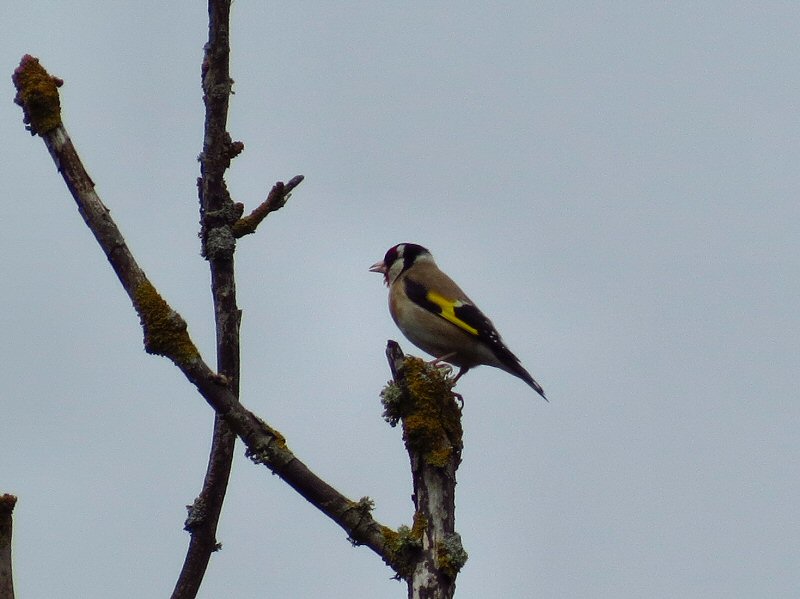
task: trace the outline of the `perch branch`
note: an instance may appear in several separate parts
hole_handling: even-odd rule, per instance
[[[397,342],[389,341],[387,345],[387,356],[395,384],[384,390],[383,399],[385,410],[384,416],[391,425],[402,422],[404,442],[410,458],[413,480],[415,512],[412,538],[416,535],[418,552],[406,555],[404,578],[408,581],[410,599],[450,599],[454,596],[456,576],[468,557],[455,530],[455,499],[456,471],[461,461],[462,439],[461,414],[451,390],[452,383],[440,369],[417,358],[404,356]]]

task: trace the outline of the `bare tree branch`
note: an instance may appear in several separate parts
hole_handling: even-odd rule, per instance
[[[0,495],[0,599],[14,599],[13,577],[12,564],[12,515],[17,499],[14,495],[6,494]]]
[[[236,436],[222,418],[215,414],[211,449],[206,473],[201,492],[191,505],[187,506],[188,514],[184,527],[191,535],[186,556],[171,599],[191,598],[196,596],[205,573],[211,553],[219,549],[222,545],[216,541],[216,530],[224,499],[230,472]]]
[[[94,189],[94,185],[82,164],[61,120],[59,112],[58,87],[62,82],[48,74],[35,58],[25,55],[12,77],[17,90],[16,102],[22,106],[29,131],[41,136],[74,199],[85,222],[94,235],[140,317],[144,333],[144,343],[146,352],[167,357],[178,367],[206,401],[244,443],[250,459],[267,467],[345,530],[353,543],[367,545],[398,573],[401,569],[393,544],[397,536],[396,532],[374,520],[370,512],[371,502],[366,498],[356,501],[350,500],[316,475],[288,448],[282,435],[240,404],[226,376],[213,372],[203,360],[188,333],[186,323],[157,292],[133,257],[121,233]]]
[[[231,238],[230,226],[238,217],[225,184],[224,176],[232,158],[242,152],[243,144],[232,142],[227,132],[227,113],[232,81],[229,75],[229,30],[230,0],[210,0],[208,5],[209,17],[209,38],[206,46],[201,72],[206,114],[203,151],[200,157],[201,176],[198,181],[201,221],[202,253],[209,261],[216,330],[217,370],[227,380],[230,391],[238,398],[240,374],[240,343],[239,330],[241,314],[236,301],[234,259],[235,242]],[[171,599],[193,599],[199,591],[211,554],[219,548],[216,532],[227,488],[234,453],[236,437],[220,415],[215,415],[209,460],[201,492],[189,509],[185,527],[191,536],[185,559]]]
[[[462,441],[461,413],[452,391],[452,382],[440,369],[417,358],[404,356],[397,342],[389,341],[387,345],[387,355],[396,385],[387,387],[383,392],[384,416],[391,425],[402,422],[404,442],[410,458],[414,490],[413,498],[415,506],[414,526],[410,532],[411,539],[418,542],[418,551],[405,557],[411,557],[403,564],[407,568],[403,573],[408,583],[408,598],[413,599],[450,599],[454,596],[456,576],[468,557],[455,530],[455,501],[456,471],[461,461]]]
[[[247,216],[239,219],[233,226],[233,230],[234,236],[238,238],[248,234],[254,233],[259,225],[269,213],[276,211],[283,207],[291,196],[291,191],[304,180],[303,175],[296,175],[288,183],[278,182],[272,188],[264,202],[261,204]]]

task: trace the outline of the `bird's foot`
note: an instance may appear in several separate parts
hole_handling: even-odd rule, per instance
[[[447,354],[440,356],[428,362],[431,366],[439,367],[440,363],[444,362],[455,355],[455,351]],[[452,370],[452,369],[449,365],[445,365],[448,367]]]
[[[451,365],[443,362],[455,354],[451,353],[440,357],[435,358],[435,359],[428,362],[428,364],[440,370],[445,377],[452,375],[453,368]]]

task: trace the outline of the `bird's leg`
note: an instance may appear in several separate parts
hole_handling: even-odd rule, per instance
[[[455,352],[452,352],[439,357],[438,357],[428,363],[430,364],[438,367],[439,363],[447,360],[455,355]]]
[[[460,377],[464,375],[470,368],[468,367],[461,367],[459,371],[453,380],[453,386],[458,381]]]
[[[452,367],[448,364],[439,367],[439,363],[445,361],[455,355],[455,352],[451,352],[435,359],[429,362],[431,365],[442,368],[447,368],[452,373]],[[459,378],[469,370],[469,367],[461,367],[457,375],[452,379],[451,388],[455,385]],[[459,411],[463,411],[464,401],[462,394],[452,391],[451,392],[458,403],[460,402]]]
[[[436,368],[444,371],[446,376],[452,374],[452,367],[450,364],[442,363],[451,357],[455,355],[455,352],[451,352],[428,362],[432,366]]]
[[[458,403],[460,403],[459,410],[460,412],[463,411],[464,405],[464,400],[461,394],[451,390],[451,392]],[[470,368],[462,366],[456,376],[452,381],[451,387],[455,385],[459,378],[465,374]]]

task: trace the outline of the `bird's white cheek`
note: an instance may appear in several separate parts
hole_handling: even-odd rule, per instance
[[[403,266],[403,262],[400,260],[395,260],[385,273],[386,277],[387,284],[393,283],[402,272]]]

